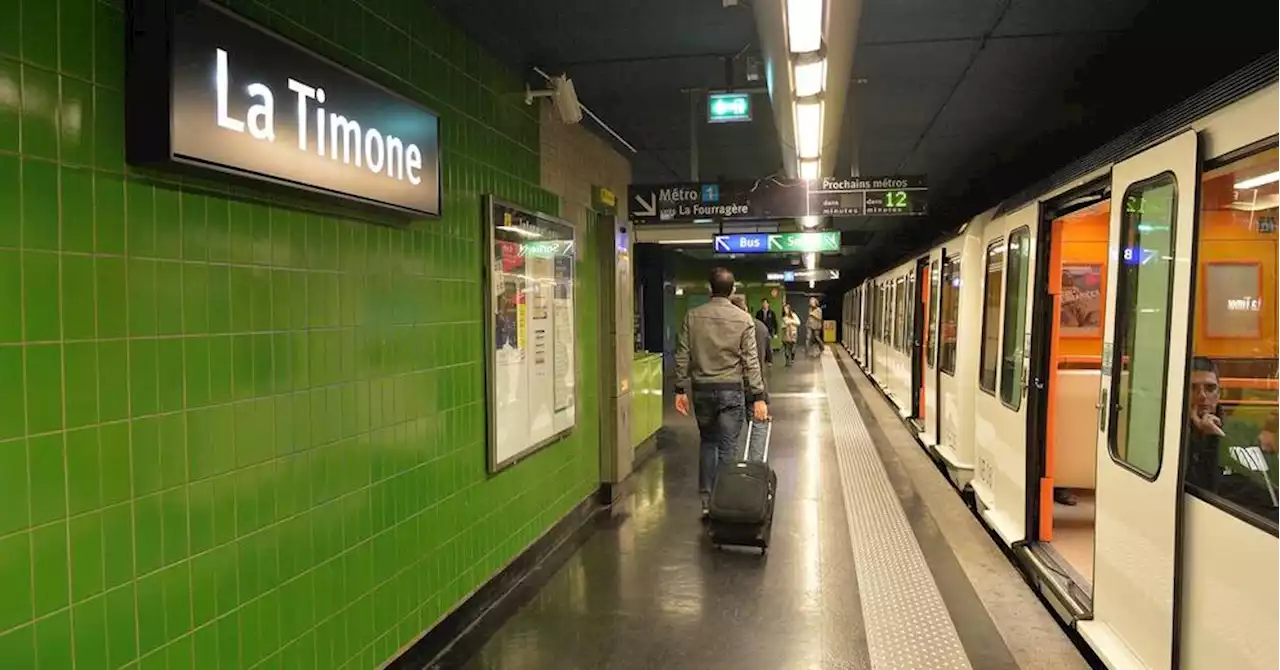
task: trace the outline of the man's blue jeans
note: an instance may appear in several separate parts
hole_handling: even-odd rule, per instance
[[[699,490],[701,494],[710,495],[720,468],[738,459],[739,439],[745,418],[745,398],[743,390],[707,389],[695,389],[692,394],[692,402],[700,436]]]

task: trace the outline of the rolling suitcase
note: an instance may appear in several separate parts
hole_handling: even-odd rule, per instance
[[[766,435],[763,455],[761,461],[746,460],[754,426],[750,421],[743,460],[728,465],[718,474],[710,502],[709,519],[711,541],[718,547],[724,545],[751,546],[760,548],[762,555],[766,552],[770,539],[777,482],[777,475],[767,463],[768,443],[772,423],[766,423]]]

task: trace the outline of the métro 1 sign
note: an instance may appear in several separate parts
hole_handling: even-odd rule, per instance
[[[835,252],[840,250],[840,233],[836,231],[824,231],[820,232],[790,233],[776,233],[772,234],[758,233],[716,235],[713,242],[713,248],[716,253],[730,254],[796,253],[819,252]]]

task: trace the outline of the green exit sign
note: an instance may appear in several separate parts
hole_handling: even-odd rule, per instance
[[[749,93],[711,93],[708,97],[708,123],[720,123],[747,122],[752,120],[751,97]]]
[[[835,252],[840,250],[841,237],[839,231],[824,231],[818,232],[770,234],[769,239],[769,251],[776,252]]]

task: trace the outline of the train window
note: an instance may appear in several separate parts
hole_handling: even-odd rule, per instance
[[[900,277],[897,282],[897,294],[896,311],[897,317],[895,321],[896,328],[895,333],[896,346],[899,351],[905,351],[906,332],[908,319],[906,310],[908,289],[907,282],[905,277]]]
[[[913,349],[915,337],[915,313],[916,279],[914,272],[906,277],[906,290],[903,299],[904,325],[903,340],[903,350],[910,354]]]
[[[989,243],[986,254],[986,273],[984,281],[984,297],[981,336],[982,345],[979,358],[980,364],[980,374],[979,381],[981,389],[994,394],[996,385],[998,356],[999,328],[1001,320],[1001,280],[1004,266],[1005,244],[1001,238]]]
[[[935,348],[937,337],[939,319],[937,310],[940,290],[938,283],[939,273],[938,261],[934,260],[930,265],[928,277],[929,291],[929,298],[927,322],[928,328],[925,345],[927,365],[933,368],[936,364]]]
[[[958,308],[961,285],[961,264],[958,256],[945,259],[942,267],[940,316],[941,332],[939,343],[939,365],[942,372],[953,375],[956,369]]]
[[[1163,450],[1163,423],[1171,309],[1174,248],[1173,222],[1176,202],[1176,179],[1167,173],[1129,187],[1125,194],[1119,236],[1124,252],[1117,273],[1115,348],[1111,364],[1113,391],[1110,445],[1112,456],[1141,475],[1153,479],[1158,476]]]
[[[1277,267],[1277,217],[1280,200],[1279,150],[1272,148],[1208,169],[1203,174],[1196,240],[1196,299],[1193,303],[1192,358],[1189,375],[1184,455],[1189,489],[1223,508],[1274,532],[1277,524],[1277,379],[1277,282],[1280,277]]]
[[[1009,237],[1007,253],[1008,270],[1005,287],[1005,306],[1000,378],[1000,396],[1003,403],[1016,411],[1020,409],[1022,397],[1021,382],[1024,366],[1024,334],[1027,303],[1027,286],[1030,245],[1029,229],[1024,227],[1014,231]]]

